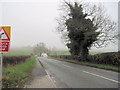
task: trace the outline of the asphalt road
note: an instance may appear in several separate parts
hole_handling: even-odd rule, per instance
[[[116,72],[100,69],[95,68],[86,66],[79,65],[65,62],[51,59],[46,58],[42,57],[38,57],[38,58],[43,64],[45,68],[52,78],[52,79],[56,85],[56,87],[61,87],[66,88],[64,87],[73,88],[118,88],[118,84],[120,83],[118,80],[118,73]]]

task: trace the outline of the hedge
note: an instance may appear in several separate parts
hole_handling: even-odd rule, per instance
[[[3,67],[8,67],[6,66],[13,65],[14,67],[14,65],[23,63],[32,56],[3,56]]]
[[[108,65],[119,66],[120,64],[120,52],[106,52],[108,53],[104,53],[93,55],[88,55],[87,60],[84,62],[90,62],[98,64],[104,64]],[[60,56],[56,55],[53,55],[50,57],[59,58],[71,60],[82,61],[80,57],[81,56],[64,55],[58,55]]]

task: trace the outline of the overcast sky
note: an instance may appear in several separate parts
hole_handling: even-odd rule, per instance
[[[56,18],[59,17],[59,6],[62,0],[28,0],[7,0],[0,0],[0,13],[1,11],[0,18],[0,24],[3,25],[9,25],[12,27],[11,40],[11,45],[12,47],[29,46],[27,45],[33,46],[38,43],[40,42],[44,42],[48,47],[53,47],[53,46],[60,49],[65,49],[65,45],[62,42],[60,36],[56,31],[57,24]],[[112,19],[117,22],[118,20],[118,6],[117,2],[111,2],[111,0],[107,2],[102,3],[105,7],[107,11],[106,12],[111,18]],[[107,48],[100,49],[102,50],[104,50],[103,49],[108,51],[111,50],[117,50],[117,45],[110,44]],[[115,0],[113,1],[117,1],[119,0]],[[99,0],[95,0],[97,1]]]

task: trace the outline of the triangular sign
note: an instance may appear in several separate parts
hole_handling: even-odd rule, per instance
[[[0,40],[10,40],[4,28],[2,27],[0,31]]]

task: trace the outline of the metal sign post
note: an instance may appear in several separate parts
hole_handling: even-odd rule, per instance
[[[0,53],[0,57],[1,61],[0,66],[1,64],[0,76],[0,89],[2,89],[2,69],[3,57],[3,53]]]

